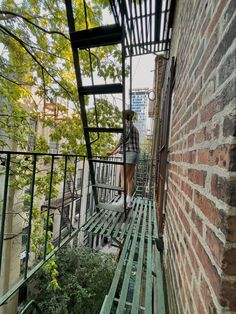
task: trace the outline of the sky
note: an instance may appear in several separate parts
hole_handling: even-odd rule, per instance
[[[134,57],[133,58],[133,88],[148,88],[152,89],[153,87],[153,82],[155,63],[155,55],[151,54],[147,55],[140,56]]]
[[[148,88],[152,89],[153,85],[153,80],[155,64],[155,55],[151,54],[141,56],[133,57],[132,59],[133,65],[133,69],[132,73],[133,77],[133,88]],[[105,25],[112,24],[114,23],[114,19],[112,15],[107,11],[109,10],[104,10],[103,13],[103,24]]]

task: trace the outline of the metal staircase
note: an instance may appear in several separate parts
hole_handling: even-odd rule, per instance
[[[94,164],[99,162],[114,164],[124,165],[126,160],[125,151],[125,143],[123,143],[123,161],[121,162],[97,159],[93,155],[92,145],[95,141],[91,141],[91,133],[97,133],[99,139],[99,134],[104,132],[113,133],[121,133],[125,138],[125,121],[123,116],[123,128],[109,128],[96,126],[95,128],[88,125],[88,121],[85,100],[85,96],[94,96],[95,112],[96,110],[96,104],[95,95],[118,94],[122,94],[122,109],[125,110],[125,59],[124,30],[124,22],[122,27],[117,24],[97,27],[90,29],[88,27],[87,20],[86,23],[87,29],[76,31],[71,0],[66,0],[66,7],[73,57],[76,76],[80,107],[81,118],[82,120],[87,151],[88,160],[94,198],[97,211],[101,209],[116,211],[120,212],[122,211],[126,213],[126,197],[124,197],[124,206],[118,208],[118,206],[110,203],[105,203],[99,202],[98,195],[98,189],[104,189],[122,191],[126,195],[126,174],[124,169],[124,190],[117,186],[112,186],[105,184],[96,183]],[[101,85],[94,85],[93,72],[91,61],[91,55],[90,48],[107,46],[116,44],[121,44],[122,58],[122,83],[107,84]],[[84,50],[88,51],[90,59],[90,69],[92,81],[92,85],[88,86],[83,86],[79,54],[79,50]],[[85,16],[85,21],[87,15],[86,10],[86,6],[84,6]],[[124,19],[124,14],[122,14],[122,19]]]

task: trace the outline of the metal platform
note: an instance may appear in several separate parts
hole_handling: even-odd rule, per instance
[[[144,229],[145,231],[145,238],[152,236],[151,237],[153,241],[158,238],[157,232],[156,215],[154,206],[153,201],[149,200],[145,198],[138,197],[133,200],[133,206],[129,209],[126,219],[124,212],[116,211],[112,208],[116,205],[112,204],[106,204],[107,208],[111,209],[102,209],[98,212],[93,214],[82,227],[82,231],[85,231],[94,234],[105,235],[103,236],[111,237],[115,241],[122,242],[131,228],[133,228],[132,235],[137,233],[138,238],[141,238]],[[138,217],[141,217],[140,229],[136,229]]]

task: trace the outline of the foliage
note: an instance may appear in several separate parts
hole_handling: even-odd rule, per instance
[[[58,314],[62,313],[66,314],[89,313],[91,314],[99,312],[105,296],[107,293],[114,274],[114,262],[111,255],[104,254],[95,252],[88,248],[84,247],[72,248],[68,247],[59,252],[60,253],[56,257],[56,262],[58,266],[58,277],[59,289],[55,289],[51,286],[49,278],[45,272],[40,273],[36,282],[35,288],[39,293],[34,297],[40,308],[48,314]]]

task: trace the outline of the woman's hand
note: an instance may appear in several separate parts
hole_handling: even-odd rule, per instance
[[[106,155],[108,157],[114,154],[112,153],[114,152],[107,152]]]

